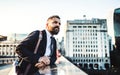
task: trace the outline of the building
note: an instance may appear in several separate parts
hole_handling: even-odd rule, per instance
[[[120,9],[120,8],[115,8],[112,13],[112,17],[111,21],[113,21],[114,31],[114,36],[115,42],[114,49],[115,50],[111,51],[111,63],[112,67],[114,67],[119,68],[120,71]]]
[[[22,40],[28,35],[26,34],[12,34],[8,36],[7,35],[8,39],[4,41],[1,41],[0,44],[0,64],[6,64],[13,63],[13,60],[14,62],[17,56],[17,54],[15,52],[16,47],[20,42]]]
[[[62,39],[60,43],[60,53],[64,56],[65,55],[65,51],[64,42],[64,37],[62,37]]]
[[[65,54],[66,52],[65,56],[70,57],[73,63],[78,65],[82,68],[91,69],[106,69],[110,67],[110,46],[111,48],[110,44],[111,46],[110,42],[111,44],[107,31],[107,20],[105,19],[98,19],[94,18],[90,20],[84,19],[78,20],[80,19],[74,20],[68,20],[67,23],[65,33]]]
[[[0,42],[3,41],[7,40],[7,36],[0,35]]]
[[[115,9],[113,14],[114,14],[113,18],[114,20],[113,24],[114,22],[114,29],[115,41],[116,48],[120,50],[120,28],[119,30],[120,26],[120,8],[116,8],[118,9]]]
[[[4,41],[0,43],[0,64],[4,64],[13,63],[11,62],[15,61],[17,54],[15,52],[16,47],[18,44],[13,42],[5,41]]]

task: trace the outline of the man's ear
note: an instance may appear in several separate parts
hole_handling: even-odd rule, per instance
[[[49,22],[47,20],[46,25],[47,27],[49,23]]]
[[[46,26],[48,26],[48,23],[46,23]]]
[[[49,27],[47,22],[46,25],[47,30]]]

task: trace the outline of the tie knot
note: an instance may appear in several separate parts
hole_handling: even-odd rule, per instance
[[[52,36],[49,38],[54,39],[54,37]]]

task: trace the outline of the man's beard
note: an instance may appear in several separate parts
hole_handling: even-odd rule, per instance
[[[50,32],[54,35],[57,35],[59,32],[59,27],[54,27],[52,31]]]

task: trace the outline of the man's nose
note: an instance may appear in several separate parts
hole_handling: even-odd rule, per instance
[[[62,24],[58,23],[57,22],[57,26],[60,26]]]

